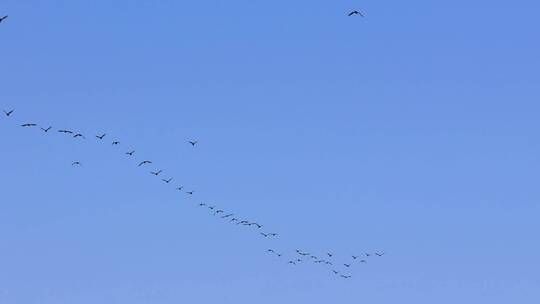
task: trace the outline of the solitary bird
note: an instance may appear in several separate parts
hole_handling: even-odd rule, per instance
[[[6,19],[7,17],[8,19],[8,15],[6,15],[0,18],[0,23]]]
[[[187,141],[193,146],[195,146],[198,142],[199,141]]]
[[[153,162],[146,160],[141,162],[138,164],[138,168],[139,167],[146,164],[150,164]]]
[[[42,128],[40,129],[47,133],[50,129],[51,130],[52,127],[49,126],[48,128]]]
[[[8,117],[14,112],[14,110],[10,110],[10,111],[3,110],[4,114]]]
[[[59,133],[72,134],[73,134],[73,132],[69,130],[58,130]]]
[[[78,161],[76,161],[72,163],[72,166],[76,166],[75,165],[79,166],[83,165]]]
[[[25,127],[33,127],[38,126],[36,124],[32,123],[27,123],[20,126]]]
[[[150,172],[150,174],[157,176],[163,171],[161,170],[154,172]]]
[[[168,184],[174,179],[172,178],[168,178],[170,179],[162,179],[162,181]]]
[[[134,150],[130,152],[126,152],[125,154],[130,156],[134,156],[132,155],[136,152]]]
[[[73,137],[76,138],[80,137],[84,139],[86,139],[84,135],[80,133],[75,134]]]
[[[112,145],[118,145],[121,143],[118,141],[114,141],[113,140]]]
[[[352,11],[348,14],[348,16],[359,15],[362,17],[364,17],[364,15],[360,12],[356,10]]]
[[[96,135],[96,139],[97,138],[101,140],[108,134],[105,133],[101,135]]]

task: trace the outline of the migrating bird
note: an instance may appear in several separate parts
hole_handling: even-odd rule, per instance
[[[347,279],[352,277],[353,276],[347,275],[341,275],[341,277]]]
[[[7,17],[8,19],[8,15],[6,15],[0,18],[0,23],[6,19]]]
[[[358,15],[362,17],[364,17],[364,15],[360,12],[356,10],[352,11],[347,15],[349,16]]]
[[[59,133],[72,134],[73,134],[73,132],[68,130],[58,130]]]
[[[139,167],[146,164],[150,164],[153,162],[146,160],[141,162],[138,164],[138,168]]]
[[[130,152],[126,152],[125,154],[130,156],[134,156],[132,155],[136,152],[134,150]]]
[[[340,271],[332,270],[335,275],[336,273],[336,275],[340,273],[338,272]]]
[[[72,166],[76,166],[75,165],[81,166],[82,164],[78,161],[76,161],[72,163]]]
[[[219,213],[224,213],[224,211],[222,210],[216,210],[214,213],[214,215],[221,214]]]
[[[198,204],[200,207],[205,206],[207,205],[204,203],[200,203]]]
[[[330,257],[334,256],[332,255],[334,254],[328,253],[326,254]]]
[[[182,186],[180,186],[176,188],[179,192],[180,191],[185,187]]]
[[[355,261],[358,257],[358,256],[352,255],[352,257]]]
[[[78,133],[74,135],[73,138],[77,138],[80,137],[84,139],[86,139],[85,136],[80,133]]]
[[[168,178],[170,179],[162,179],[162,181],[168,184],[174,179],[172,178]]]
[[[118,141],[114,141],[113,140],[112,145],[118,145],[121,143]]]
[[[228,214],[221,217],[222,218],[225,219],[223,218],[228,218],[234,215],[235,214]]]
[[[161,170],[154,172],[150,172],[150,174],[157,176],[163,171]]]
[[[101,140],[108,134],[105,133],[101,135],[96,135],[96,139],[97,138]]]
[[[14,112],[14,110],[10,110],[10,111],[3,110],[4,114],[8,117]]]
[[[269,236],[274,237],[278,236],[278,234],[276,233],[269,233]]]
[[[259,233],[264,236],[266,238],[270,235],[260,232],[262,233]]]
[[[378,256],[381,257],[386,253],[382,252],[384,253],[374,253]]]
[[[193,146],[195,146],[198,142],[199,141],[187,141]]]
[[[194,191],[190,191],[186,192],[187,194],[192,195],[194,194]]]
[[[27,123],[20,126],[25,127],[33,127],[38,126],[36,124],[32,123]]]
[[[352,265],[349,264],[342,264],[346,267],[348,268]]]
[[[52,127],[50,126],[47,128],[42,128],[41,126],[41,130],[42,130],[47,133],[50,129],[51,130]]]
[[[289,261],[288,264],[291,264],[296,265],[296,262],[294,261]]]

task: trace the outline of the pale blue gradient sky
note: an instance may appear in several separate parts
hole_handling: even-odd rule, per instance
[[[539,182],[540,47],[538,1],[282,1],[247,1],[97,0],[69,1],[3,0],[0,11],[11,16],[0,25],[0,107],[17,109],[12,118],[0,118],[0,189],[0,303],[81,304],[92,303],[426,303],[536,303],[540,302]],[[308,250],[319,254],[332,250],[338,257],[373,250],[387,251],[387,256],[351,270],[351,280],[338,280],[318,266],[289,267],[263,252],[270,247]],[[244,229],[222,223],[193,205],[202,200],[261,222],[284,236],[277,241],[264,240]],[[155,160],[155,166],[197,193],[192,199],[180,195],[125,158],[123,153],[133,148],[140,157]],[[90,136],[85,142],[17,126],[25,121],[80,131]],[[100,132],[110,133],[107,144],[98,144],[92,136]],[[367,18],[346,18],[349,9],[362,9]],[[201,144],[193,150],[185,140],[197,138]],[[71,168],[73,160],[83,161],[83,168]],[[122,141],[121,147],[111,147],[112,138]]]

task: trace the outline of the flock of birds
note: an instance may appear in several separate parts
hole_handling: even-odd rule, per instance
[[[298,249],[295,250],[286,257],[285,254],[274,249],[267,249],[267,253],[283,260],[286,264],[294,266],[303,263],[308,263],[319,264],[328,266],[332,274],[344,279],[348,279],[352,277],[348,271],[355,264],[366,264],[371,257],[381,257],[386,254],[383,252],[363,253],[362,255],[351,255],[346,262],[338,262],[334,257],[334,253],[328,252],[320,255],[316,255],[309,252]],[[217,206],[201,202],[196,204],[198,207],[208,209],[212,215],[230,223],[236,225],[254,229],[262,238],[279,238],[279,233],[265,231],[265,226],[255,221],[242,218],[217,207]],[[85,135],[81,133],[66,129],[57,129],[56,132],[65,135],[70,136],[74,139],[88,139]],[[26,128],[39,128],[42,132],[47,133],[53,131],[53,126],[39,126],[35,123],[24,123],[19,126]],[[174,181],[173,177],[162,178],[163,169],[149,171],[150,175],[160,178],[163,183],[170,184]],[[196,192],[193,190],[185,191],[183,185],[176,185],[175,189],[191,197]],[[153,161],[144,159],[136,162],[137,167],[146,167],[152,165]],[[106,133],[94,135],[95,141],[104,142],[109,135]],[[3,110],[5,117],[10,118],[14,115],[14,110]],[[364,17],[361,12],[355,10],[348,13],[348,17],[357,15]],[[124,153],[127,157],[134,158],[136,151],[131,150]],[[70,166],[80,167],[84,164],[80,161],[73,161]],[[110,140],[111,146],[120,146],[121,142],[117,140]],[[195,140],[190,140],[186,142],[194,148],[199,142]],[[4,21],[8,16],[0,17],[0,23]]]

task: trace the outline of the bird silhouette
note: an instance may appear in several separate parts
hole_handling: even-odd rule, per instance
[[[356,10],[352,11],[348,14],[348,16],[359,15],[362,17],[364,17],[364,15],[360,12]]]
[[[138,164],[138,168],[139,167],[146,164],[150,164],[153,162],[146,160],[141,162]]]
[[[80,137],[84,139],[86,139],[86,138],[83,134],[79,133],[76,134],[72,137],[76,138]]]
[[[118,141],[114,141],[113,140],[112,145],[118,145],[121,143]]]
[[[374,253],[378,256],[381,257],[386,253],[382,252],[384,253]]]
[[[296,262],[294,261],[289,261],[288,264],[296,265]]]
[[[338,272],[340,271],[332,270],[335,275],[336,273],[336,275],[340,273]]]
[[[47,133],[50,129],[51,130],[52,127],[50,126],[47,128],[42,128],[41,126],[41,130],[42,130]]]
[[[358,257],[358,256],[352,255],[352,257],[355,261]]]
[[[199,141],[187,141],[193,146],[195,146],[198,142]]]
[[[193,195],[194,193],[194,191],[187,191],[186,193],[190,195]]]
[[[136,152],[134,150],[130,152],[126,152],[125,154],[130,156],[134,156],[132,155]]]
[[[11,110],[9,111],[3,110],[4,114],[8,117],[12,116],[11,115],[14,111],[15,110]]]
[[[365,252],[366,257],[370,257],[371,255],[372,254],[366,253]]]
[[[108,134],[105,133],[101,135],[96,135],[96,139],[97,138],[101,140]]]
[[[6,19],[7,17],[8,19],[8,15],[6,15],[0,18],[0,23]]]
[[[228,218],[235,215],[231,213],[232,214],[229,214],[221,216],[221,218],[226,219],[224,218]]]
[[[59,133],[69,134],[73,134],[73,132],[69,130],[58,130]]]
[[[81,166],[82,164],[78,161],[76,161],[72,163],[72,166],[76,166],[75,165]]]
[[[224,213],[224,211],[222,210],[216,210],[214,213],[214,215],[221,214],[219,213]]]
[[[163,171],[161,170],[154,172],[150,172],[150,174],[157,176]]]
[[[170,179],[162,179],[162,181],[168,184],[174,179],[172,178],[168,178]]]
[[[278,236],[278,234],[276,233],[269,233],[269,236],[274,237]]]
[[[343,265],[348,268],[352,265],[348,264],[345,264],[347,263],[343,264]]]
[[[198,206],[203,207],[201,206],[206,206],[206,204],[204,203],[199,203]]]
[[[341,275],[341,277],[347,279],[352,277],[353,276],[347,275]]]
[[[22,124],[21,127],[33,127],[37,126],[37,124],[31,123],[25,123],[27,124]]]
[[[330,257],[334,256],[332,255],[334,254],[328,253],[326,254]]]
[[[365,260],[360,260],[360,263],[367,263],[367,261]]]
[[[180,191],[185,187],[182,186],[180,186],[176,188],[179,192]]]
[[[260,234],[264,236],[266,238],[270,235],[260,232]]]

